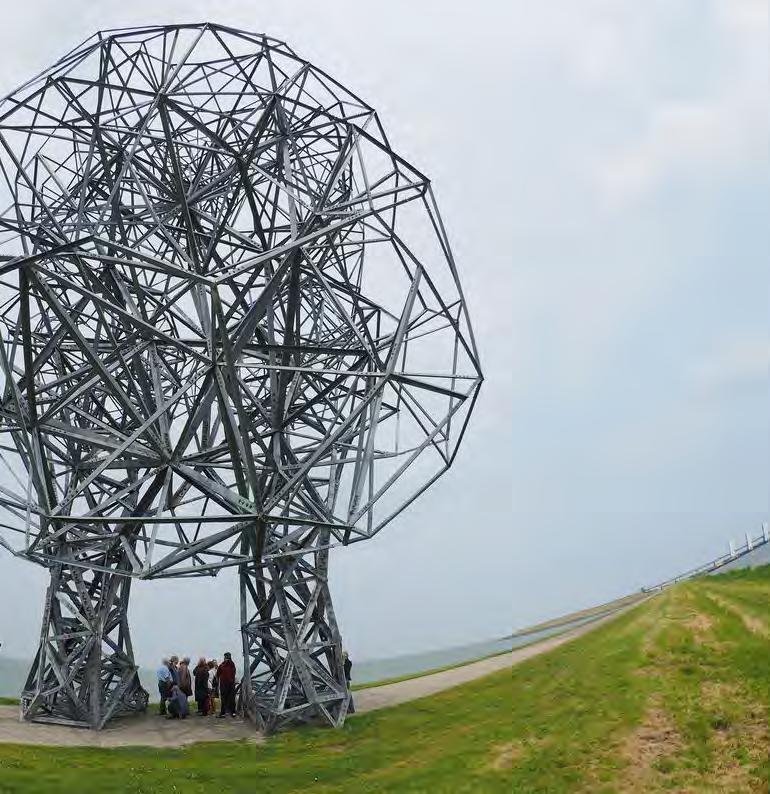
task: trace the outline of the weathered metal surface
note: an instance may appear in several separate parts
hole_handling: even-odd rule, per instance
[[[0,371],[2,375],[0,519],[3,546],[51,570],[39,652],[23,697],[24,717],[100,727],[117,715],[146,707],[147,696],[138,683],[126,617],[131,579],[213,575],[227,565],[239,568],[244,659],[243,706],[266,729],[309,718],[340,726],[350,703],[342,669],[340,636],[328,590],[328,551],[376,534],[451,465],[481,383],[478,356],[449,244],[427,178],[392,150],[373,109],[278,40],[211,24],[129,29],[98,34],[0,102]]]

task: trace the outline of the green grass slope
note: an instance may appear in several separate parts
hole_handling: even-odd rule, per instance
[[[0,745],[0,792],[186,792],[347,792],[651,792],[676,791],[721,792],[767,792],[770,776],[768,718],[770,696],[770,568],[699,580],[675,587],[576,640],[504,672],[404,706],[351,718],[342,730],[305,729],[282,734],[257,747],[241,743],[200,745],[174,752],[147,749],[87,750]]]

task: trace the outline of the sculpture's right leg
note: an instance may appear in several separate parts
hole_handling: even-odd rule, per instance
[[[106,570],[96,570],[71,564],[71,550],[65,547],[60,550],[60,562],[53,567],[47,593],[39,648],[22,694],[21,712],[24,719],[36,722],[51,722],[100,729],[112,718],[123,714],[146,710],[149,695],[141,686],[134,661],[128,626],[127,611],[131,579],[120,572],[124,567],[123,555],[102,564]]]
[[[243,709],[268,734],[292,723],[315,721],[336,727],[342,726],[352,701],[344,674],[341,637],[332,605],[328,582],[329,531],[314,528],[292,544],[284,544],[294,553],[267,561],[256,560],[250,565],[242,565],[240,570],[244,672],[241,690]]]

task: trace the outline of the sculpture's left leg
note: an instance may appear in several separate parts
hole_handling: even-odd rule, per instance
[[[139,682],[129,634],[127,612],[131,578],[120,573],[126,563],[122,552],[109,561],[102,560],[105,570],[96,570],[73,565],[73,550],[64,544],[57,551],[60,560],[51,570],[51,580],[47,591],[40,645],[22,695],[21,706],[22,718],[36,722],[50,722],[100,729],[113,717],[147,709],[148,695]]]
[[[281,551],[291,553],[287,556],[272,557],[268,540],[266,558],[240,567],[243,647],[245,668],[242,684],[242,700],[244,711],[264,730],[271,733],[287,723],[317,721],[333,726],[342,726],[350,703],[350,695],[344,676],[341,638],[332,606],[328,584],[328,531],[314,527]]]

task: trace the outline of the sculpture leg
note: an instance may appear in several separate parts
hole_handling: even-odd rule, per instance
[[[59,553],[61,561],[51,569],[51,580],[47,591],[40,645],[22,695],[21,708],[23,718],[35,722],[51,722],[100,729],[113,717],[146,710],[149,695],[140,685],[129,635],[127,613],[131,579],[118,573],[125,563],[123,554],[107,565],[108,571],[90,569],[68,564],[66,558],[72,559],[70,550],[62,549]]]
[[[350,698],[344,675],[341,638],[332,606],[328,585],[328,549],[323,548],[328,542],[327,532],[316,529],[309,533],[293,554],[240,568],[243,643],[245,672],[242,684],[242,701],[244,709],[261,729],[271,733],[288,722],[318,721],[333,726],[342,726],[348,709]]]

